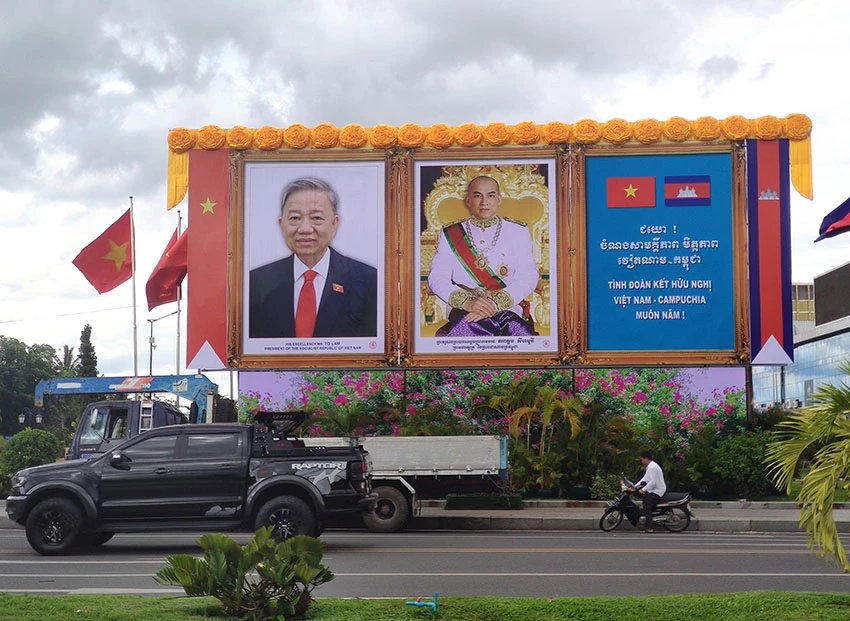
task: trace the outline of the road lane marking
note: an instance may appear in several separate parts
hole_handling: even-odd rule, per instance
[[[324,555],[329,557],[335,554],[355,553],[360,554],[389,554],[394,553],[405,554],[428,553],[479,554],[604,554],[608,553],[625,554],[638,554],[645,555],[650,554],[667,556],[674,554],[714,554],[721,555],[730,554],[735,555],[744,554],[751,555],[755,554],[792,555],[814,555],[814,551],[808,550],[740,549],[718,550],[707,550],[703,548],[676,549],[662,548],[646,548],[626,549],[617,547],[612,549],[598,548],[482,548],[377,548],[326,549]]]

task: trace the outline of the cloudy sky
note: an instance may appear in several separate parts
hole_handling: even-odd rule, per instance
[[[812,244],[822,217],[850,195],[850,137],[844,74],[850,57],[850,4],[843,0],[693,0],[508,2],[504,1],[274,1],[237,3],[218,1],[34,1],[5,3],[0,30],[0,334],[27,342],[78,346],[81,329],[90,322],[102,374],[133,373],[132,288],[128,283],[100,296],[71,263],[74,256],[126,210],[133,195],[136,215],[139,370],[147,370],[149,321],[175,310],[174,303],[147,313],[143,286],[177,223],[177,210],[166,211],[167,132],[173,127],[314,124],[443,123],[595,120],[744,115],[749,118],[803,112],[813,120],[814,202],[792,195],[793,279],[803,282],[848,261],[850,234]],[[173,317],[155,323],[154,372],[174,373],[176,324]]]

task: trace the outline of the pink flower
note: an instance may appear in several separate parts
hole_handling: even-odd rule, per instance
[[[349,400],[348,395],[344,394],[338,394],[334,399],[334,404],[338,406],[343,406],[348,404]]]
[[[644,392],[640,391],[638,391],[634,393],[634,401],[639,404],[641,403],[645,403],[647,400],[647,396]]]

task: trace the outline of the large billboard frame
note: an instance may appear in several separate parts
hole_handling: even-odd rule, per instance
[[[667,365],[671,366],[745,364],[750,358],[748,280],[747,275],[746,158],[742,143],[724,142],[714,144],[590,146],[574,146],[574,184],[572,188],[572,203],[574,207],[572,233],[576,260],[573,273],[576,291],[582,292],[581,303],[576,305],[574,319],[568,331],[571,337],[565,359],[565,363],[598,366],[639,365]],[[587,271],[588,249],[587,229],[588,225],[587,176],[587,162],[590,158],[616,155],[638,157],[657,155],[727,154],[730,158],[731,182],[731,202],[732,276],[733,308],[729,310],[733,327],[732,341],[735,345],[727,349],[675,349],[638,351],[618,350],[593,350],[589,341],[588,275]]]
[[[231,368],[376,368],[399,367],[421,368],[442,367],[545,367],[576,364],[594,366],[641,365],[724,365],[745,363],[749,357],[746,222],[745,154],[739,143],[724,142],[711,144],[586,146],[578,145],[513,148],[377,149],[350,151],[238,151],[231,154],[228,308],[228,360]],[[593,350],[588,339],[589,320],[587,258],[587,159],[602,156],[678,155],[728,152],[731,163],[734,314],[734,347],[728,349],[658,350],[637,351]],[[316,353],[259,353],[245,350],[245,303],[246,167],[256,163],[277,163],[307,168],[358,162],[383,162],[384,170],[383,238],[385,245],[381,283],[383,295],[381,331],[382,348],[374,352],[349,354],[319,349]],[[421,276],[418,272],[421,254],[417,169],[421,166],[457,165],[463,167],[511,165],[544,162],[552,167],[547,176],[552,205],[553,279],[548,283],[556,300],[550,335],[556,345],[547,351],[417,352],[417,339],[421,340],[420,299]]]
[[[415,368],[488,366],[493,367],[528,366],[546,367],[560,364],[566,299],[561,293],[560,283],[566,267],[566,253],[558,252],[557,248],[565,247],[568,205],[565,149],[553,146],[516,148],[491,148],[483,147],[443,150],[411,150],[407,161],[403,195],[407,200],[402,203],[401,292],[402,305],[401,326],[402,361]],[[556,305],[546,313],[548,332],[545,336],[534,335],[524,351],[516,351],[519,337],[497,337],[447,338],[469,348],[450,351],[416,351],[430,337],[422,334],[421,305],[427,285],[419,269],[424,261],[421,204],[418,171],[425,167],[446,167],[463,169],[466,174],[455,180],[457,188],[456,201],[462,200],[468,182],[478,175],[495,176],[502,185],[504,177],[497,172],[501,168],[547,165],[546,244],[543,250],[547,255],[541,263],[548,266],[548,272],[541,275],[541,282],[548,292],[540,295],[538,286],[533,295],[543,299],[544,304],[554,299]],[[516,200],[511,187],[503,187],[501,201]],[[479,341],[500,341],[480,345]]]
[[[386,366],[393,348],[397,311],[394,296],[389,293],[388,283],[398,282],[398,264],[391,249],[397,245],[397,226],[395,220],[386,216],[397,208],[391,171],[392,167],[387,151],[376,149],[349,152],[282,151],[268,152],[239,151],[231,153],[229,259],[228,282],[228,360],[230,368],[270,368],[291,367],[306,368],[371,367],[380,368]],[[253,165],[278,165],[293,167],[301,177],[322,176],[322,171],[368,163],[379,164],[383,174],[379,181],[381,200],[375,207],[375,218],[383,225],[378,233],[377,325],[374,339],[338,337],[253,339],[246,332],[249,320],[245,300],[250,293],[245,273],[251,266],[246,267],[246,238],[252,231],[246,224],[250,200],[246,195],[246,170]],[[265,349],[285,352],[287,347],[296,353],[260,353],[254,351],[266,343],[271,343]],[[335,294],[346,295],[344,285],[329,282]],[[346,219],[353,220],[351,213],[341,209],[343,227]],[[310,343],[316,343],[315,353],[302,353],[311,350]],[[346,348],[356,349],[355,353],[342,353]]]

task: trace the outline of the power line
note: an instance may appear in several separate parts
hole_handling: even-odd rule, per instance
[[[0,320],[0,324],[18,323],[28,321],[34,321],[57,318],[84,315],[122,310],[133,309],[132,305],[127,306],[113,307],[111,308],[95,310],[90,310],[36,317],[32,317],[12,319],[4,319]],[[143,307],[143,305],[137,305],[137,307]]]

